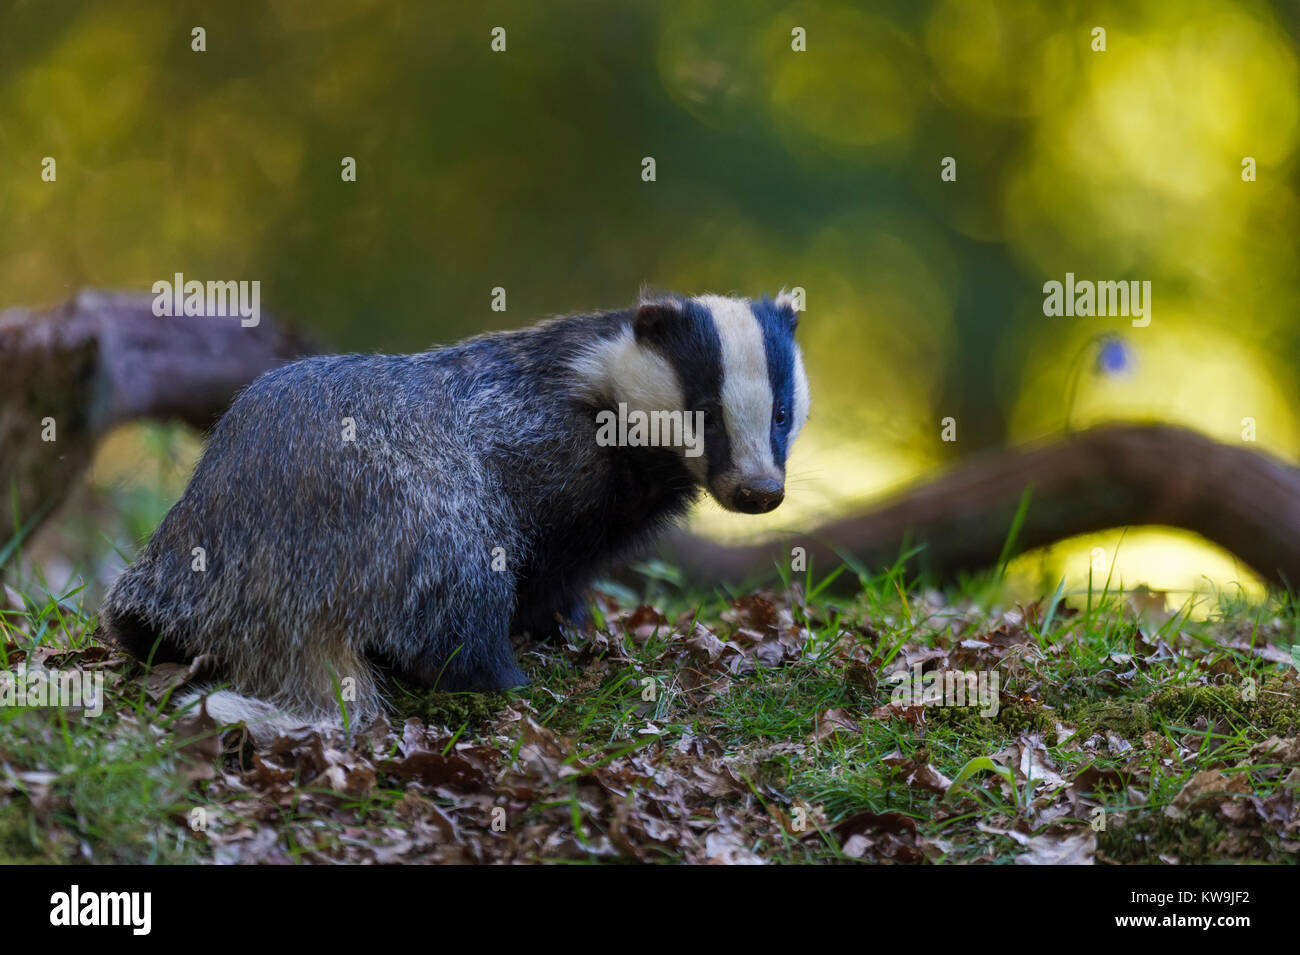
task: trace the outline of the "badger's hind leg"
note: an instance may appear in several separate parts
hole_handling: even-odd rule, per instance
[[[270,680],[247,673],[236,685],[250,685],[257,681],[262,682],[263,691],[258,693],[295,711],[310,713],[319,718],[341,717],[346,712],[349,722],[355,725],[367,723],[377,717],[382,707],[374,669],[343,630],[325,630],[313,634],[311,639],[298,644],[291,652],[278,657],[271,667],[265,667],[266,660],[257,665],[271,676]],[[291,694],[285,692],[285,688],[292,688]]]
[[[375,670],[343,632],[336,630],[313,631],[308,639],[264,638],[257,641],[262,650],[256,654],[232,654],[223,668],[221,683],[230,687],[218,689],[209,700],[209,712],[221,722],[264,722],[271,713],[284,717],[283,725],[326,724],[360,727],[368,725],[383,709]]]
[[[529,681],[517,664],[510,640],[510,623],[514,599],[514,583],[509,574],[489,571],[483,579],[458,582],[460,592],[450,602],[445,593],[426,594],[414,620],[417,630],[412,641],[420,648],[409,665],[401,667],[405,675],[424,686],[445,691],[498,691],[524,685]]]
[[[99,618],[99,633],[139,660],[154,664],[165,663],[188,663],[195,655],[188,652],[176,642],[164,636],[140,613],[130,609],[107,606],[101,608]]]

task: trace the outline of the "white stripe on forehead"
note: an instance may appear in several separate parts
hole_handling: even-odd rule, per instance
[[[773,458],[771,439],[773,401],[762,329],[747,300],[707,295],[694,299],[712,314],[721,346],[723,385],[721,396],[725,424],[731,448],[732,470],[746,477],[780,475]]]

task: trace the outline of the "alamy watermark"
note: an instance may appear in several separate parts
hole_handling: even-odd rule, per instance
[[[686,457],[698,457],[703,453],[704,411],[691,412],[659,410],[653,411],[629,410],[625,403],[619,402],[617,412],[607,409],[596,413],[597,428],[596,443],[602,447],[682,447]]]
[[[256,327],[260,322],[260,281],[209,281],[205,283],[194,280],[185,281],[183,273],[175,273],[172,281],[160,280],[153,284],[152,290],[155,295],[152,305],[153,315],[160,317],[213,317],[240,316],[242,327]]]
[[[55,892],[50,899],[51,909],[49,919],[51,925],[60,927],[95,926],[118,926],[131,928],[133,935],[140,936],[151,934],[152,893],[147,891],[83,891],[74,883],[67,892]]]
[[[979,715],[988,718],[995,717],[999,710],[1000,700],[999,689],[1000,679],[997,671],[933,670],[923,674],[919,662],[909,670],[903,669],[894,672],[887,678],[888,682],[897,683],[891,693],[891,702],[903,706],[942,706],[953,707],[980,706]]]
[[[1044,284],[1043,314],[1047,316],[1085,317],[1132,316],[1133,327],[1146,327],[1151,321],[1151,281],[1106,281],[1076,280],[1073,272],[1067,272],[1064,283],[1052,279]]]
[[[24,661],[11,671],[0,671],[0,707],[55,707],[84,709],[87,716],[98,717],[103,713],[105,678],[103,673],[78,670],[28,669]]]

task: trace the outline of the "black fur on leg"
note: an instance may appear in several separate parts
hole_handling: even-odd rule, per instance
[[[138,659],[152,664],[165,663],[188,663],[194,655],[186,653],[178,644],[161,635],[140,614],[125,612],[120,614],[103,615],[97,635],[115,644]]]
[[[417,682],[424,686],[448,692],[504,690],[524,685],[529,681],[517,664],[509,637],[510,607],[513,601],[513,580],[505,573],[489,573],[467,592],[460,596],[461,617],[452,623],[455,632],[448,634],[413,634],[408,642],[423,649],[416,655],[412,669]],[[429,599],[440,600],[442,596],[434,594]]]

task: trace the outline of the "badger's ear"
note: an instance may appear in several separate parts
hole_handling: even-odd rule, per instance
[[[792,332],[797,329],[799,318],[799,308],[802,304],[801,296],[782,289],[775,298],[774,302],[778,310],[786,319]]]
[[[681,317],[682,311],[680,303],[671,299],[649,301],[643,300],[638,307],[634,325],[636,335],[638,339],[652,337],[663,332]]]

